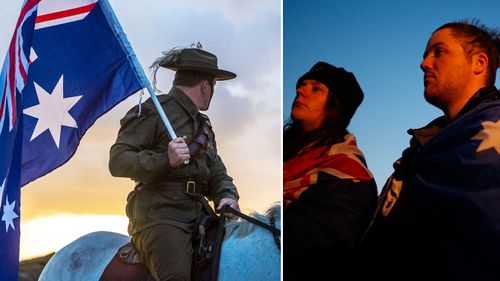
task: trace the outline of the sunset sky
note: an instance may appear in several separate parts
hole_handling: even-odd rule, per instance
[[[255,1],[235,1],[227,0],[197,1],[193,0],[183,1],[127,1],[109,0],[146,73],[150,63],[164,51],[177,46],[188,46],[192,43],[201,42],[205,50],[218,54],[219,67],[238,73],[236,80],[217,83],[214,99],[207,113],[210,118],[216,134],[219,153],[223,159],[240,192],[240,204],[243,211],[264,211],[272,202],[280,201],[281,195],[281,12],[280,1],[259,0]],[[124,215],[127,194],[132,190],[133,186],[131,179],[113,178],[108,172],[109,147],[114,143],[119,126],[119,121],[131,107],[138,103],[140,94],[135,94],[99,119],[83,138],[75,155],[69,162],[48,175],[39,179],[23,188],[21,198],[21,259],[41,255],[58,249],[90,231],[105,230],[126,233],[127,219]],[[5,55],[22,2],[18,0],[3,0],[0,9],[0,57]],[[166,93],[170,88],[173,72],[162,70],[158,74],[158,87]]]

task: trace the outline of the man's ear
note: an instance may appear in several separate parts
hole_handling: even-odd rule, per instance
[[[474,74],[477,74],[486,73],[488,68],[488,56],[483,52],[479,52],[477,53],[472,55],[472,60],[473,66],[472,64]]]
[[[200,85],[204,91],[208,90],[209,87],[210,89],[210,84],[208,80],[202,80],[200,84]]]

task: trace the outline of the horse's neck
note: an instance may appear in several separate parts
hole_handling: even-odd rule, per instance
[[[259,227],[252,223],[243,219],[238,221],[230,221],[226,226],[226,238],[232,236],[243,237],[248,235],[252,232]],[[281,205],[277,204],[267,210],[265,215],[255,212],[251,212],[250,215],[251,217],[264,223],[270,225],[274,219],[274,227],[280,229],[281,229]]]
[[[273,235],[269,230],[259,227],[247,222],[240,221],[238,222],[232,222],[234,230],[224,241],[223,246],[219,274],[219,281],[234,280],[246,281],[255,280],[280,280],[280,251],[276,245]],[[280,211],[275,214],[276,227],[280,229]],[[269,223],[269,217],[265,215],[259,215],[262,217],[253,217],[260,220],[265,223]],[[243,229],[250,224],[253,226],[250,231]],[[247,235],[241,235],[243,231]]]

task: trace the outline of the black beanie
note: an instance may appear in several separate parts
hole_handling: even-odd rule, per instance
[[[347,71],[343,68],[338,68],[325,62],[317,62],[310,70],[299,78],[296,85],[296,89],[302,81],[308,79],[315,80],[326,85],[332,94],[338,97],[346,114],[347,120],[350,120],[353,116],[356,110],[363,100],[364,95],[353,73]]]

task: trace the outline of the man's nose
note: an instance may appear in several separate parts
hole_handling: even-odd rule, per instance
[[[428,59],[428,55],[427,57],[425,57],[422,61],[420,65],[421,70],[424,72],[430,67],[430,59]]]

